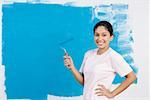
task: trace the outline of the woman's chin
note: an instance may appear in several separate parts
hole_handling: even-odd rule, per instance
[[[98,45],[96,46],[100,49],[103,49],[108,48],[104,45]]]
[[[98,46],[99,49],[104,49],[106,47],[102,46]]]

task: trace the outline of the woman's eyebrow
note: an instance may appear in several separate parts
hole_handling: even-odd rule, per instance
[[[107,34],[107,32],[103,32],[100,34]]]
[[[95,34],[99,34],[101,33],[95,32]]]
[[[95,32],[95,34],[106,34],[108,32],[103,32],[101,33]]]

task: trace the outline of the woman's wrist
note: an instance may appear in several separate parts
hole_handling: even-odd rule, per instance
[[[115,96],[114,92],[112,91],[110,96],[112,97],[110,98],[114,98]]]
[[[71,66],[70,67],[71,72],[72,71],[75,70],[75,66],[73,65]]]

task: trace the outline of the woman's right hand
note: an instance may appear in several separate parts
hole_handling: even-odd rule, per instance
[[[71,70],[72,69],[74,68],[73,60],[72,59],[68,54],[69,53],[65,53],[64,58],[64,64],[67,68]]]

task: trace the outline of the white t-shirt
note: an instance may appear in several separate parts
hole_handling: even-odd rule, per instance
[[[115,77],[116,73],[117,73],[122,77],[126,75],[132,71],[132,70],[128,63],[124,60],[122,56],[111,48],[110,47],[107,51],[100,55],[97,55],[97,52],[98,48],[95,49],[91,50],[90,50],[86,52],[80,69],[79,72],[83,73],[84,75],[84,85],[83,96],[84,100],[114,100],[112,99],[108,99],[107,97],[103,96],[99,96],[95,95],[95,90],[98,84],[100,85],[104,85],[107,89],[110,89],[113,81]]]

